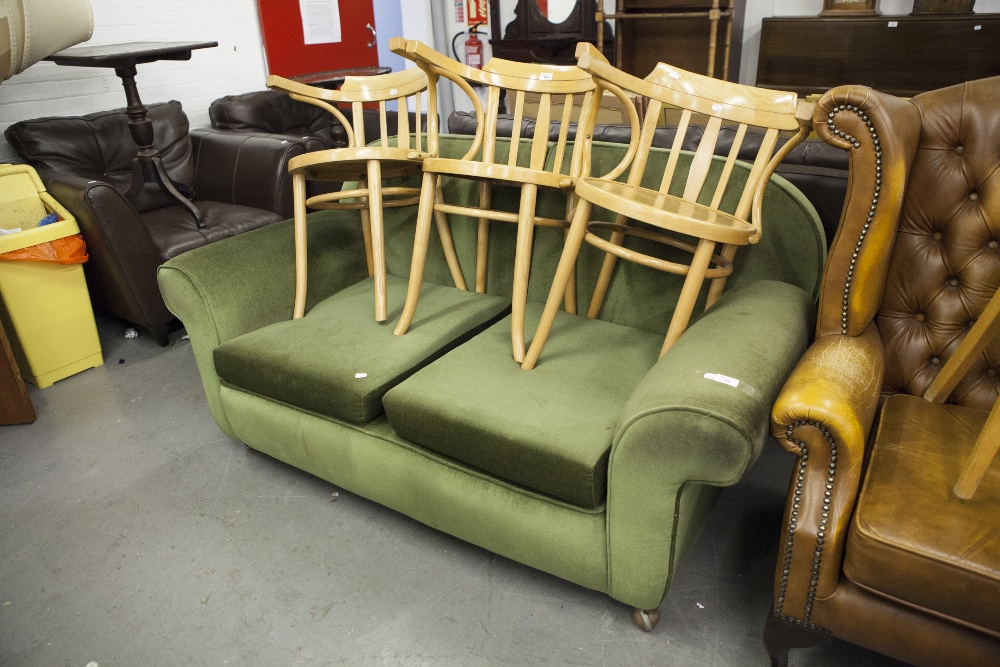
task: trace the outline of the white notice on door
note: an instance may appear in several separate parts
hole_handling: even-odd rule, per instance
[[[303,26],[304,44],[338,43],[342,41],[342,36],[339,9],[339,0],[299,0],[300,12]]]

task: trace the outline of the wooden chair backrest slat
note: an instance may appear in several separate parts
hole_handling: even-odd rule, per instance
[[[746,134],[747,125],[740,124],[735,135],[729,152],[714,194],[710,204],[710,208],[719,208],[728,186],[729,179],[732,174],[733,167],[736,161],[741,147]]]

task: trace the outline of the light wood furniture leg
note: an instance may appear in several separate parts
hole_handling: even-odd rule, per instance
[[[605,257],[592,297],[588,311],[587,317],[591,319],[596,319],[600,314],[606,294],[610,284],[618,258],[618,257],[610,253],[606,253]],[[624,242],[625,234],[621,232],[613,232],[609,242],[615,245],[620,245]]]
[[[519,212],[518,216],[512,301],[512,349],[514,360],[519,363],[523,360],[525,351],[524,326],[533,239],[536,201],[538,186],[532,183],[527,183],[522,186]]]
[[[469,291],[457,256],[447,216],[444,212],[435,209],[434,220],[442,246],[447,264],[456,288],[465,291]],[[436,203],[443,203],[443,195],[439,178],[436,189]]]
[[[715,246],[715,242],[702,238],[699,242],[685,280],[659,356],[662,357],[677,340],[686,329],[710,264]]]
[[[306,221],[306,180],[304,174],[297,173],[292,175],[294,220],[294,240],[296,261],[295,266],[295,294],[293,310],[293,320],[304,316],[307,286],[307,244]]]
[[[577,314],[577,292],[575,263],[568,279],[564,297],[564,307],[567,313],[572,314]],[[571,195],[567,199],[567,205],[565,218],[568,222],[572,221],[575,209],[577,206],[579,198]],[[564,231],[564,245],[569,236],[569,226]]]
[[[418,304],[426,260],[426,254],[429,243],[430,227],[434,211],[434,205],[437,189],[437,175],[429,172],[424,172],[418,209],[410,273],[406,298],[403,311],[393,332],[397,336],[404,335],[412,322]]]
[[[383,205],[381,187],[381,169],[380,162],[376,160],[368,161],[367,167],[369,191],[368,208],[370,224],[371,245],[374,273],[375,301],[375,320],[382,323],[387,319],[386,270],[384,243]]]
[[[482,294],[486,292],[489,242],[489,220],[481,217],[478,222],[477,233],[477,261],[476,284],[476,292]],[[489,209],[491,205],[491,188],[489,182],[481,182],[480,187],[480,209]]]
[[[955,495],[962,499],[967,500],[971,499],[986,472],[1000,448],[1000,399],[994,405],[955,486],[954,491]]]
[[[575,271],[575,264],[587,230],[587,226],[592,208],[592,203],[582,199],[577,206],[571,225],[567,232],[564,247],[547,301],[531,344],[521,364],[522,369],[530,370],[535,367],[542,349],[550,333],[564,293]]]
[[[374,268],[372,248],[371,223],[368,207],[360,209],[362,224],[362,231],[367,271],[369,277],[374,276]]]

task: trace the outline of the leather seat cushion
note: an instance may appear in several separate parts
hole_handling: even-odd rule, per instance
[[[195,205],[203,216],[206,227],[199,229],[191,215],[180,206],[174,205],[152,210],[140,215],[163,262],[186,251],[280,221],[283,217],[276,212],[239,205],[212,201],[195,201]]]
[[[974,497],[968,501],[959,500],[952,491],[986,418],[986,412],[957,406],[933,404],[911,395],[889,396],[883,408],[880,426],[847,541],[844,572],[849,580],[876,593],[1000,634],[1000,479],[1000,471],[995,464],[987,472]]]
[[[493,322],[509,310],[509,300],[499,297],[472,293],[429,283],[423,285],[418,309],[410,329],[404,336],[393,336],[393,327],[401,312],[408,280],[391,275],[387,276],[388,321],[380,324],[374,321],[374,286],[371,277],[346,288],[316,305],[301,319],[279,322],[225,342],[214,350],[215,369],[226,385],[286,403],[305,410],[357,424],[365,424],[382,414],[382,397],[386,391],[423,366]]]
[[[522,370],[512,357],[510,337],[511,323],[508,317],[410,377],[386,394],[384,401],[387,417],[398,434],[420,445],[512,483],[580,507],[595,508],[605,501],[608,455],[617,418],[626,400],[657,359],[663,336],[599,320],[590,320],[560,311],[538,366],[530,371]],[[541,313],[542,304],[528,303],[525,334],[530,338]],[[601,349],[613,349],[614,354],[593,354]]]

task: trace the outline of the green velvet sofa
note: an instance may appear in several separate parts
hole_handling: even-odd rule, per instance
[[[437,239],[433,239],[419,308],[409,333],[398,338],[391,334],[403,304],[413,239],[415,207],[386,210],[389,320],[375,324],[372,282],[366,271],[359,220],[354,212],[319,212],[310,215],[307,315],[293,321],[294,255],[291,220],[188,252],[161,266],[158,278],[166,303],[186,326],[213,416],[225,433],[264,453],[431,526],[512,559],[608,595],[639,610],[657,610],[686,552],[693,544],[722,487],[736,483],[755,460],[768,435],[770,408],[781,386],[809,342],[826,242],[816,211],[795,188],[776,176],[765,194],[763,242],[741,250],[724,298],[698,319],[662,359],[656,360],[680,285],[680,278],[620,262],[599,320],[561,313],[537,368],[523,371],[511,358],[509,312],[515,225],[492,223],[487,295],[454,289]],[[529,340],[550,286],[562,246],[561,230],[538,229],[533,253],[526,334]],[[451,228],[467,283],[474,284],[475,222],[452,215]],[[578,263],[578,302],[587,305],[603,256],[585,250]],[[618,163],[626,147],[619,144],[594,144],[594,173]],[[445,201],[472,201],[479,193],[475,183],[444,180]],[[560,193],[545,193],[538,200],[541,211],[556,218],[565,204]],[[461,156],[468,147],[469,137],[443,136],[442,155]],[[517,206],[516,192],[495,188],[493,205]]]

